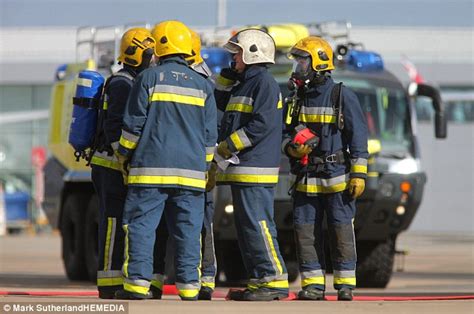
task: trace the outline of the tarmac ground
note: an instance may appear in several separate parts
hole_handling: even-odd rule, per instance
[[[225,301],[224,297],[229,288],[217,287],[213,301],[183,302],[175,295],[166,295],[163,300],[132,301],[128,302],[101,300],[95,296],[95,287],[93,283],[69,281],[65,276],[61,259],[61,243],[59,235],[51,234],[35,236],[29,235],[20,235],[0,237],[0,313],[97,313],[101,312],[134,313],[242,313],[314,313],[318,312],[337,313],[474,313],[474,234],[453,234],[409,233],[401,234],[396,249],[406,251],[406,255],[397,257],[393,276],[386,289],[356,289],[356,302],[333,302],[336,291],[332,289],[332,277],[328,275],[327,288],[328,301],[313,302],[309,301],[243,302]],[[299,282],[295,281],[290,288],[293,293],[299,290]],[[393,301],[398,298],[404,301]]]

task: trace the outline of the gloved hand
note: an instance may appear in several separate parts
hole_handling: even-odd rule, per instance
[[[217,164],[214,162],[212,162],[209,169],[206,174],[207,179],[206,186],[206,192],[208,192],[212,190],[215,186],[216,184],[216,180]]]
[[[119,170],[121,171],[123,179],[124,184],[127,185],[128,183],[129,166],[129,162],[128,157],[118,153],[117,151],[115,154],[117,158],[119,165]]]
[[[223,68],[220,73],[221,76],[226,79],[234,81],[238,80],[238,73],[234,70],[236,69],[230,68]]]
[[[289,145],[287,149],[288,154],[292,157],[299,159],[306,155],[310,154],[312,152],[312,148],[308,145],[300,145],[295,148],[294,146],[290,145]]]
[[[359,178],[351,178],[349,182],[349,192],[353,199],[357,199],[364,191],[365,187],[365,179]]]
[[[226,159],[230,158],[232,154],[231,150],[229,148],[228,144],[225,140],[221,142],[220,142],[217,148],[217,152],[218,154]]]

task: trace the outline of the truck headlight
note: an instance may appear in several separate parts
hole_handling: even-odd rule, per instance
[[[418,172],[420,167],[419,165],[419,161],[412,158],[409,158],[398,161],[394,161],[389,164],[389,168],[388,172],[390,173],[407,174]]]

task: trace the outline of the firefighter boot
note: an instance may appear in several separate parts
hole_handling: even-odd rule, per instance
[[[149,299],[153,298],[152,293],[148,292],[147,294],[135,293],[124,290],[118,290],[115,294],[115,299],[126,300],[142,300]]]
[[[152,299],[162,299],[162,290],[152,285],[150,287],[151,296],[152,294]]]
[[[288,297],[288,292],[284,292],[276,290],[263,288],[259,288],[255,290],[251,290],[247,289],[238,291],[232,291],[229,295],[229,299],[237,301],[267,301],[280,300]]]
[[[353,294],[352,289],[346,288],[345,287],[338,290],[337,296],[338,301],[352,301],[353,299]]]
[[[201,288],[198,295],[198,300],[212,300],[212,297],[213,289],[212,289],[209,287],[201,287]]]
[[[298,300],[314,300],[316,301],[325,299],[325,294],[324,290],[322,290],[314,288],[307,288],[309,289],[304,289],[298,292]]]

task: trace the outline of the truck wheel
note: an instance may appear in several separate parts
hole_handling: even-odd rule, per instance
[[[87,280],[87,273],[84,258],[84,238],[83,240],[85,210],[84,205],[84,200],[87,200],[87,195],[83,194],[69,194],[66,198],[62,210],[62,216],[60,226],[62,241],[62,257],[67,277],[71,280]]]
[[[394,261],[395,249],[395,241],[392,239],[388,239],[381,242],[361,242],[357,243],[357,249],[358,259],[356,275],[357,279],[357,287],[366,288],[385,288],[390,280],[392,274]]]
[[[97,194],[93,194],[88,204],[86,217],[85,218],[84,238],[85,248],[85,259],[88,277],[90,281],[95,282],[97,278],[98,260],[98,237],[99,215],[100,217],[98,199]]]

